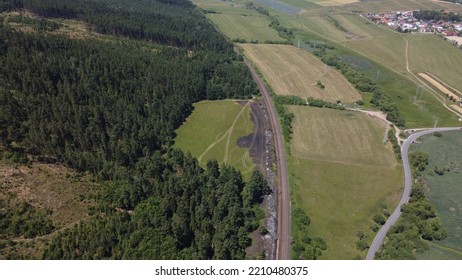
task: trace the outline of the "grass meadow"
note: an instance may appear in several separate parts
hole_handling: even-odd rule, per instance
[[[440,259],[453,258],[454,254],[458,255],[458,259],[462,259],[462,156],[462,131],[457,131],[453,132],[444,132],[442,137],[437,137],[432,135],[428,135],[420,139],[419,143],[412,145],[412,150],[421,150],[429,155],[429,163],[423,175],[423,177],[428,184],[427,197],[436,208],[439,216],[448,233],[448,237],[442,241],[434,243],[429,252],[425,252],[420,258]],[[452,170],[442,175],[437,175],[434,171],[435,167],[441,168],[448,167]]]
[[[290,111],[295,114],[293,139],[289,161],[289,175],[293,203],[304,210],[311,217],[310,236],[320,236],[325,239],[329,249],[322,255],[322,259],[343,259],[364,258],[367,252],[357,250],[355,243],[357,239],[356,235],[359,230],[369,234],[370,242],[374,236],[369,228],[373,224],[372,217],[384,209],[393,210],[402,192],[403,177],[402,166],[398,164],[390,147],[382,145],[385,128],[383,124],[365,114],[353,112],[353,116],[347,116],[348,112],[304,107],[290,106]],[[308,142],[317,146],[307,147]],[[329,118],[325,122],[322,118]]]
[[[371,117],[366,114],[357,112],[303,107],[299,106],[291,106],[290,110],[295,116],[293,123],[293,136],[291,146],[291,151],[293,155],[299,158],[327,161],[347,164],[392,167],[396,165],[395,155],[390,152],[390,148],[382,143],[385,133],[386,123],[380,119]]]
[[[246,9],[243,4],[229,2],[209,0],[193,0],[194,4],[205,11],[212,11],[215,13],[205,12],[205,16],[212,21],[223,34],[230,39],[243,39],[247,41],[257,41],[261,42],[268,41],[274,41],[285,42],[284,38],[280,37],[275,29],[269,27],[270,22],[266,16],[260,14],[254,10]]]
[[[176,135],[174,147],[190,153],[199,160],[199,162],[203,168],[208,160],[214,159],[221,163],[225,163],[233,166],[243,172],[244,177],[249,176],[254,167],[254,165],[247,148],[242,148],[237,145],[237,140],[241,137],[249,135],[253,132],[253,124],[250,117],[250,106],[244,106],[231,100],[223,100],[219,101],[204,101],[194,104],[195,109],[182,126],[176,130]]]

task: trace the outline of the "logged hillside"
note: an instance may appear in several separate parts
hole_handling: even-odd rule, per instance
[[[106,187],[101,192],[98,206],[91,211],[94,217],[76,227],[57,234],[43,256],[47,258],[243,258],[249,241],[246,235],[257,227],[252,222],[255,215],[253,206],[266,191],[264,181],[255,174],[249,183],[244,183],[240,173],[231,168],[210,163],[206,171],[199,167],[196,160],[170,148],[175,131],[192,111],[192,103],[206,99],[249,98],[256,92],[256,88],[244,64],[236,58],[231,45],[214,29],[189,1],[107,0],[10,0],[0,0],[0,76],[0,146],[2,157],[10,158],[21,164],[31,161],[62,164],[81,172],[89,172]],[[113,36],[113,40],[77,39],[34,28],[25,31],[11,27],[5,19],[13,10],[27,15],[24,20],[15,20],[33,27],[44,24],[58,30],[60,26],[52,23],[58,18],[76,20],[83,23],[90,31]],[[159,245],[165,241],[167,245],[148,251],[141,249],[154,242]]]

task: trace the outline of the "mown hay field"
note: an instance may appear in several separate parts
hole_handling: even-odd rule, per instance
[[[271,45],[263,44],[259,45],[243,44],[238,45],[244,50],[245,56],[255,64],[261,72],[276,94],[281,95],[295,95],[304,98],[311,97],[321,99],[332,102],[341,101],[347,103],[352,103],[361,99],[360,95],[354,87],[336,70],[330,67],[326,67],[318,58],[304,50],[286,45]],[[318,81],[324,85],[324,89],[317,85]]]
[[[320,258],[325,259],[343,259],[364,258],[368,250],[361,251],[356,247],[357,233],[361,231],[368,235],[370,244],[375,234],[369,229],[374,223],[372,217],[386,209],[390,212],[394,209],[402,192],[403,180],[402,166],[398,164],[390,147],[382,144],[385,129],[384,124],[366,114],[306,107],[289,106],[289,110],[295,115],[294,122],[293,141],[289,158],[289,173],[292,198],[296,206],[302,208],[311,219],[309,236],[321,236],[326,242],[329,248]]]
[[[391,151],[389,146],[383,144],[387,124],[382,120],[364,113],[348,111],[320,109],[318,108],[309,108],[297,106],[291,106],[290,110],[295,116],[293,124],[293,138],[291,146],[292,153],[295,157],[348,164],[391,167],[396,165],[395,155]]]

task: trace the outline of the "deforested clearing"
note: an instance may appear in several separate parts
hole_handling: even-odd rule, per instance
[[[295,95],[304,98],[311,97],[321,99],[332,102],[340,101],[350,103],[360,100],[361,96],[353,86],[335,69],[327,66],[313,55],[304,50],[298,49],[295,47],[286,45],[248,44],[240,44],[247,58],[251,60],[259,69],[276,94],[283,95]]]

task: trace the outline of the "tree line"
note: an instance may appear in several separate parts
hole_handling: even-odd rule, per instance
[[[419,20],[434,20],[436,21],[441,20],[454,22],[458,22],[462,21],[462,17],[459,14],[451,12],[446,12],[434,10],[424,10],[420,11],[414,11],[413,14],[414,17]]]
[[[410,198],[408,203],[401,207],[402,215],[396,224],[392,227],[387,235],[388,240],[377,254],[378,259],[416,259],[415,253],[421,253],[429,249],[428,244],[424,241],[441,240],[447,238],[447,232],[438,216],[435,208],[431,202],[426,198],[425,191],[426,184],[421,177],[421,173],[425,171],[428,164],[428,155],[421,151],[415,151],[409,155],[409,161],[412,169],[413,177],[417,179],[413,185]]]
[[[321,58],[322,61],[328,65],[334,67],[340,71],[348,81],[354,85],[356,89],[362,92],[372,93],[371,103],[387,115],[386,119],[400,127],[405,127],[405,121],[401,116],[397,106],[391,99],[382,89],[379,85],[373,81],[363,73],[356,70],[347,62],[343,61],[340,57],[329,51],[333,49],[333,46],[326,47],[326,44],[316,45],[311,44],[314,49],[313,54]]]

